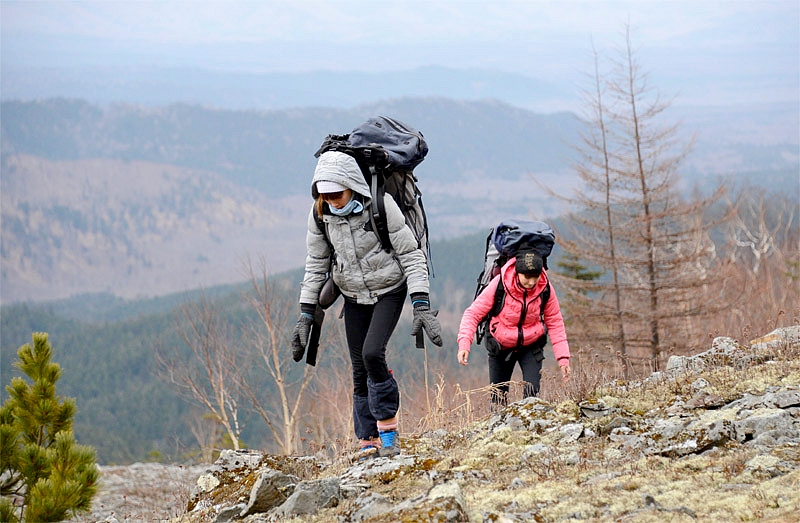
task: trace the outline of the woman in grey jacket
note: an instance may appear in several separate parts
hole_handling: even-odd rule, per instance
[[[377,233],[372,227],[369,214],[371,202],[370,190],[355,159],[343,152],[331,151],[320,155],[312,182],[312,195],[315,199],[316,215],[321,217],[325,231],[319,228],[313,207],[308,218],[307,255],[300,297],[301,313],[293,334],[293,351],[302,353],[306,344],[321,290],[329,272],[344,297],[344,322],[351,360],[354,386],[353,415],[355,433],[360,442],[362,458],[373,455],[391,456],[399,453],[397,413],[399,405],[398,386],[386,363],[386,345],[398,322],[406,296],[410,294],[414,312],[412,336],[424,331],[435,345],[442,346],[440,324],[430,308],[427,261],[401,211],[390,195],[385,195],[385,210],[392,252],[383,249]]]

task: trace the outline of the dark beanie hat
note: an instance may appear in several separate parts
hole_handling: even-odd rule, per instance
[[[541,274],[543,267],[543,261],[542,257],[533,251],[521,251],[517,254],[516,261],[516,271],[519,273],[530,276],[537,276]]]

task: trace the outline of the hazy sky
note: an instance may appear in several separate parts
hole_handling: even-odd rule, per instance
[[[683,78],[717,78],[757,84],[770,98],[790,96],[797,91],[800,74],[800,0],[725,0],[551,1],[337,0],[245,1],[15,1],[1,0],[2,58],[3,65],[66,66],[181,66],[257,72],[329,70],[400,70],[429,65],[494,69],[541,77],[571,77],[590,70],[592,42],[601,53],[621,45],[626,24],[630,25],[635,48],[648,69],[675,85]]]

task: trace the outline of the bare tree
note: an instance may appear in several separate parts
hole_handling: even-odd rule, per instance
[[[619,144],[619,155],[615,160],[615,177],[619,184],[618,213],[617,222],[622,226],[618,244],[625,254],[624,265],[632,307],[630,313],[657,369],[669,345],[661,337],[667,332],[687,340],[698,338],[687,318],[706,315],[711,311],[708,305],[717,257],[715,247],[708,233],[711,226],[709,211],[725,193],[721,186],[708,197],[703,198],[696,194],[687,202],[678,191],[678,167],[692,146],[677,143],[677,125],[665,125],[659,122],[669,104],[652,95],[645,76],[634,58],[629,28],[626,32],[626,44],[609,87],[619,103],[619,109],[612,116],[615,122],[615,139]]]
[[[798,207],[790,202],[786,196],[777,194],[767,195],[763,188],[744,187],[741,191],[742,195],[735,206],[735,218],[730,222],[729,233],[736,248],[731,250],[731,260],[735,262],[741,260],[748,264],[754,275],[758,275],[763,262],[767,257],[782,255],[781,247],[785,245],[790,248],[792,239],[797,242],[796,234]]]
[[[178,329],[188,353],[175,346],[168,349],[158,346],[154,347],[154,355],[162,376],[188,400],[201,406],[211,415],[213,421],[221,425],[228,436],[234,449],[240,449],[241,424],[240,391],[236,360],[236,346],[226,324],[222,320],[213,302],[204,292],[198,301],[184,305],[180,310]]]
[[[605,281],[594,278],[579,278],[574,274],[562,279],[572,308],[569,322],[577,328],[574,338],[585,341],[591,339],[596,343],[613,345],[621,352],[623,362],[627,362],[627,341],[625,336],[619,263],[616,251],[615,233],[617,225],[614,220],[613,207],[613,173],[611,163],[613,155],[609,138],[608,120],[604,83],[599,68],[599,57],[593,45],[594,71],[592,77],[593,90],[583,91],[584,107],[584,116],[589,123],[586,131],[581,134],[581,145],[575,147],[580,160],[573,166],[583,184],[583,189],[573,197],[558,196],[582,211],[571,215],[568,223],[571,233],[568,237],[561,237],[560,243],[568,254],[573,256],[575,261],[582,259],[604,268],[610,274],[611,280]],[[600,299],[590,299],[590,292],[594,297],[599,295]],[[623,370],[627,378],[627,365]]]
[[[213,461],[214,451],[219,442],[221,435],[221,429],[220,424],[213,420],[210,414],[200,409],[192,409],[187,418],[188,427],[200,447],[200,454],[202,463],[210,463]]]
[[[670,347],[664,339],[695,340],[699,323],[691,319],[709,314],[708,299],[715,282],[715,265],[719,263],[716,248],[708,233],[712,224],[711,209],[724,193],[721,186],[706,198],[697,194],[686,200],[679,192],[679,165],[691,149],[691,143],[681,144],[677,138],[677,125],[665,125],[664,112],[670,105],[652,91],[635,58],[628,29],[625,36],[625,45],[610,74],[604,77],[600,72],[595,52],[594,89],[588,98],[590,131],[583,136],[581,161],[576,168],[584,184],[576,196],[567,200],[580,206],[571,217],[572,234],[559,242],[567,252],[607,271],[611,279],[590,281],[561,277],[569,293],[567,306],[574,306],[582,318],[595,324],[586,326],[600,342],[622,355],[627,375],[627,359],[639,357],[648,359],[656,369]]]
[[[249,279],[249,285],[242,293],[246,307],[255,317],[242,314],[223,318],[215,304],[204,294],[198,302],[185,305],[181,310],[181,334],[188,350],[155,348],[155,357],[162,375],[189,400],[202,406],[214,421],[222,427],[236,449],[240,448],[240,439],[243,426],[241,420],[245,411],[253,411],[263,420],[280,453],[289,455],[298,452],[303,437],[300,433],[302,423],[313,420],[314,398],[325,397],[324,384],[313,391],[311,385],[317,367],[294,361],[291,356],[290,338],[296,304],[289,287],[274,292],[267,272],[265,260],[260,258],[258,270],[250,263],[245,263],[245,272]],[[343,335],[338,328],[326,327],[322,331],[317,358],[322,361],[327,348],[341,343]],[[201,447],[207,447],[210,431],[196,425],[203,422],[194,419],[192,429]],[[243,333],[234,342],[233,332]]]
[[[737,201],[733,203],[736,210],[735,218],[726,225],[729,268],[726,274],[727,289],[724,301],[729,304],[728,314],[718,320],[713,327],[716,332],[741,332],[745,337],[748,331],[797,324],[800,319],[800,293],[798,287],[800,280],[800,224],[796,199],[783,193],[768,192],[760,188],[745,186],[739,190]]]
[[[309,389],[316,367],[292,360],[289,336],[296,309],[296,302],[289,298],[289,292],[278,293],[272,292],[265,261],[262,257],[256,270],[250,262],[246,265],[250,286],[244,297],[257,315],[257,322],[248,331],[253,358],[239,360],[247,364],[239,366],[243,391],[251,406],[266,424],[281,452],[288,455],[297,452],[300,448],[299,426],[309,411]],[[335,329],[324,327],[319,346],[318,359],[323,359],[326,349],[336,342]],[[268,377],[270,395],[266,393],[261,376]]]

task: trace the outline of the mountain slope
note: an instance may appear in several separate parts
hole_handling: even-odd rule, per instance
[[[381,101],[346,110],[310,108],[276,111],[234,111],[179,104],[163,107],[120,105],[101,107],[78,100],[3,101],[2,106],[2,155],[0,183],[2,223],[0,299],[3,303],[57,299],[83,293],[106,292],[123,297],[166,295],[170,292],[239,281],[241,258],[264,255],[273,273],[302,266],[310,179],[316,162],[313,154],[326,134],[347,132],[370,115],[391,114],[422,129],[431,149],[427,159],[416,169],[430,223],[431,238],[443,239],[484,231],[507,216],[551,220],[568,210],[562,202],[548,196],[535,182],[543,183],[564,195],[579,187],[572,165],[581,122],[571,113],[538,114],[495,101],[461,102],[443,98],[405,98]],[[685,113],[690,132],[699,133],[698,146],[681,171],[687,191],[725,176],[738,183],[750,180],[795,195],[799,189],[796,122],[786,105],[735,110]]]
[[[306,213],[297,196],[269,199],[257,192],[247,191],[214,173],[149,162],[93,159],[56,162],[30,156],[5,157],[3,172],[2,211],[2,282],[4,302],[20,299],[50,300],[88,292],[106,292],[127,298],[150,294],[161,294],[244,279],[241,270],[242,259],[279,246],[284,256],[271,258],[275,272],[297,265],[302,259],[302,237]]]

